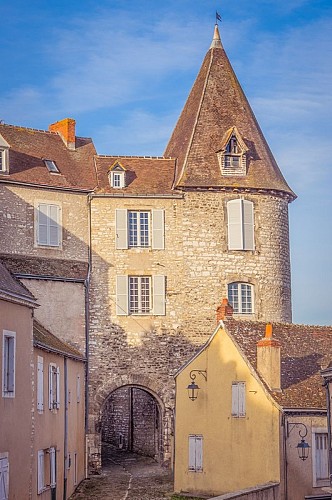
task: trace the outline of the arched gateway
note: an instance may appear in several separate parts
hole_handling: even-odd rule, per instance
[[[144,387],[136,385],[125,385],[113,391],[104,402],[101,414],[101,436],[102,444],[111,445],[116,449],[130,451],[154,458],[159,461],[163,461],[164,450],[163,441],[163,406],[152,391]]]

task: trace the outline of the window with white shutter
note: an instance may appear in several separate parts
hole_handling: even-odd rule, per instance
[[[245,389],[245,382],[233,382],[232,385],[232,416],[235,417],[245,417],[246,413]]]
[[[312,436],[313,470],[313,486],[328,486],[329,484],[328,455],[328,436],[327,429],[321,428],[313,428]]]
[[[42,246],[59,247],[61,244],[61,231],[60,210],[60,206],[55,204],[39,203],[37,210],[37,245]]]
[[[43,492],[45,488],[45,471],[44,454],[44,450],[39,450],[37,456],[37,493],[39,494]]]
[[[165,308],[166,278],[164,275],[144,276],[133,276],[121,275],[116,277],[116,315],[165,315]]]
[[[39,356],[37,358],[37,407],[38,413],[42,413],[44,409],[44,372],[43,361],[43,357]]]
[[[55,488],[56,484],[56,450],[54,447],[50,447],[52,448],[49,448],[49,452],[50,470],[50,486],[51,488]]]
[[[0,500],[8,500],[9,498],[9,464],[8,457],[1,457],[0,460]]]
[[[77,375],[76,382],[76,400],[78,404],[81,400],[81,380],[80,375]]]
[[[239,198],[232,200],[227,203],[228,229],[228,250],[255,250],[254,239],[254,217],[253,202]]]
[[[5,330],[3,332],[2,364],[2,396],[5,397],[11,398],[15,397],[15,374],[16,340],[16,334],[17,333]]]
[[[49,366],[49,410],[55,410],[60,408],[60,368],[54,364],[52,362]]]
[[[164,210],[154,210],[150,211],[136,210],[116,209],[116,249],[141,248],[151,248],[155,250],[164,249],[165,245],[164,226]]]
[[[201,472],[203,469],[203,435],[189,435],[189,462],[188,467],[190,471]]]

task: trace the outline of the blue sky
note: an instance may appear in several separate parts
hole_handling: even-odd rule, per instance
[[[134,0],[130,1],[102,0],[47,0],[13,0],[0,4],[2,77],[0,81],[0,118],[6,123],[44,129],[51,123],[68,116],[77,121],[77,135],[92,137],[99,154],[161,155],[193,83],[212,38],[216,9],[223,18],[220,28],[223,44],[269,144],[286,179],[299,198],[290,205],[290,216],[294,322],[313,324],[332,324],[332,224],[332,153],[332,5],[331,1],[310,0],[224,0],[219,2],[210,0]]]

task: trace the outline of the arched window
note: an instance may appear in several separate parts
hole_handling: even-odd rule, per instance
[[[254,310],[254,289],[253,285],[246,283],[236,282],[228,284],[228,299],[230,304],[232,305],[234,314],[253,314]]]

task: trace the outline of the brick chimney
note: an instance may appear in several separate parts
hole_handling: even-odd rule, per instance
[[[229,318],[233,316],[233,309],[231,305],[229,303],[227,298],[223,298],[222,301],[221,305],[219,305],[216,311],[216,314],[217,322],[226,318]]]
[[[49,132],[57,132],[61,137],[63,141],[66,145],[69,150],[75,150],[75,127],[76,123],[74,119],[68,118],[64,118],[66,119],[61,120],[49,125]]]
[[[257,370],[271,390],[281,390],[281,369],[280,342],[273,338],[272,333],[272,324],[267,324],[266,327],[265,337],[257,342]]]

